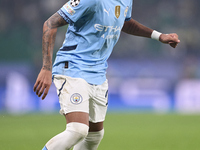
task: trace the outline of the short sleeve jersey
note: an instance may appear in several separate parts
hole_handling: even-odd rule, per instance
[[[56,57],[53,67],[53,75],[59,74],[68,76],[76,78],[81,78],[89,82],[87,83],[101,85],[106,79],[107,60],[112,52],[114,46],[117,42],[119,38],[121,30],[123,26],[125,21],[129,21],[131,19],[132,5],[132,0],[69,0],[58,12],[69,24],[62,47],[58,50]],[[64,68],[65,62],[68,62],[68,68]]]

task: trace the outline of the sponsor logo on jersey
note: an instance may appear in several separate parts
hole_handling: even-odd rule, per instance
[[[80,1],[81,0],[70,0],[70,5],[73,7],[75,7],[79,5]]]
[[[120,15],[120,6],[116,6],[115,9],[115,15],[118,19]]]
[[[104,12],[106,12],[109,17],[110,10],[111,9],[107,10],[104,8]]]
[[[127,14],[129,7],[127,6],[124,12],[124,17],[128,16],[127,15]]]
[[[65,10],[71,15],[73,15],[75,12],[69,4],[70,3],[66,3],[64,6]]]
[[[70,101],[73,102],[71,103],[76,105],[81,103],[83,99],[81,95],[77,93],[75,93],[71,96]]]
[[[99,24],[95,24],[94,27],[97,31],[104,32],[108,32],[108,35],[103,34],[101,37],[105,39],[118,39],[119,37],[119,33],[120,33],[121,29],[121,27],[119,26],[107,26]],[[118,32],[116,31],[120,31]]]
[[[121,27],[119,26],[113,27],[115,26],[106,26],[99,24],[95,24],[94,26],[97,31],[103,31],[107,32],[108,30],[109,33],[113,31],[114,32],[121,31]]]

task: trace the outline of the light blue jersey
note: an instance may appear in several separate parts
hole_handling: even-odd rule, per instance
[[[53,75],[59,74],[68,76],[76,78],[82,78],[91,84],[95,84],[99,85],[103,83],[106,79],[107,60],[109,57],[115,45],[119,38],[121,30],[123,26],[125,21],[129,21],[131,18],[132,4],[132,0],[71,0],[64,5],[58,12],[69,24],[65,39],[62,46],[58,52],[53,66]],[[68,68],[64,68],[66,62],[68,62]]]

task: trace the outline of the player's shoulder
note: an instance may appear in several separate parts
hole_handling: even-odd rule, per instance
[[[79,6],[77,5],[87,7],[92,7],[96,6],[96,5],[98,1],[99,0],[70,0],[70,4],[74,7]]]

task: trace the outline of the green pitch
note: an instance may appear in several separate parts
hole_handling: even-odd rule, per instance
[[[150,114],[124,114],[108,113],[105,124],[105,134],[104,138],[101,143],[98,150],[200,150],[200,116],[196,115],[184,115],[170,114],[166,115]],[[52,115],[36,114],[20,116],[14,116],[0,114],[0,150],[41,150],[45,143],[52,137],[65,129],[65,122],[64,118],[60,115]]]

